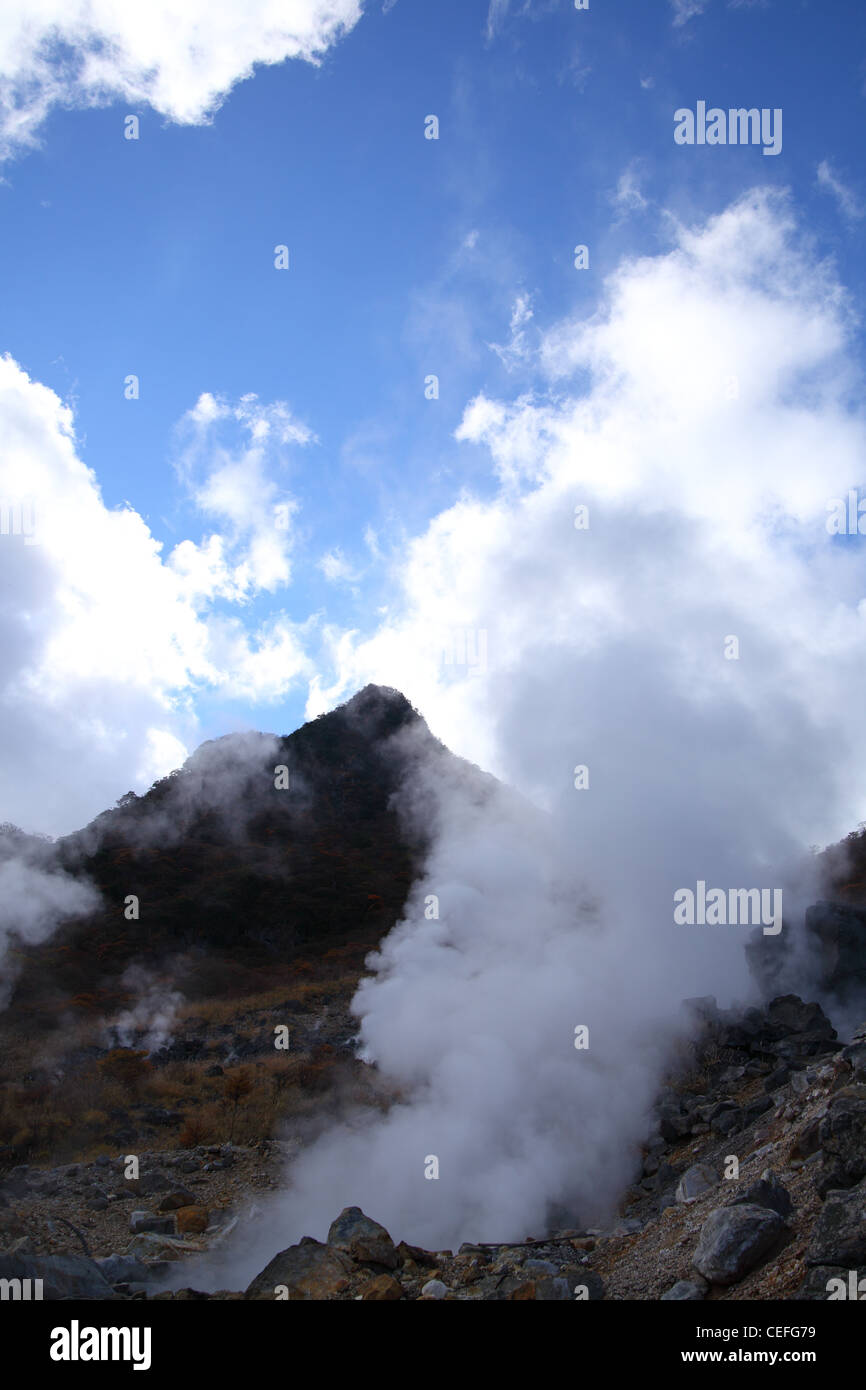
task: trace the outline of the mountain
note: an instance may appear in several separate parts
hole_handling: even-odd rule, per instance
[[[424,851],[424,836],[410,830],[391,802],[413,757],[432,756],[462,764],[432,735],[423,719],[399,692],[370,684],[345,704],[284,737],[238,733],[201,745],[179,770],[155,783],[143,797],[130,793],[84,828],[50,846],[27,839],[31,855],[97,887],[101,908],[64,924],[42,945],[18,943],[12,957],[17,976],[5,1025],[14,1025],[15,1015],[39,1013],[50,1026],[69,1011],[104,1015],[121,1006],[130,993],[121,978],[132,963],[169,972],[188,1000],[274,983],[274,971],[354,947],[361,960],[398,921]],[[480,788],[494,781],[473,768]]]

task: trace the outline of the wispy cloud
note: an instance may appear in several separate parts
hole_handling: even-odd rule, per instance
[[[674,26],[682,26],[690,20],[704,12],[710,0],[670,0],[674,12],[673,19]]]
[[[818,167],[817,172],[817,185],[834,197],[844,217],[850,221],[857,221],[862,219],[866,213],[863,202],[837,175],[828,161],[824,159]]]

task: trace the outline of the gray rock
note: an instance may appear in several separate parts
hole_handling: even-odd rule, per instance
[[[848,1269],[840,1266],[817,1265],[809,1268],[803,1282],[794,1297],[798,1300],[809,1301],[827,1301],[832,1290],[828,1286],[831,1279],[842,1279],[847,1286],[850,1273]]]
[[[702,1301],[706,1294],[706,1285],[691,1281],[679,1281],[661,1297],[661,1301]]]
[[[111,1286],[106,1280],[94,1260],[82,1255],[46,1256],[0,1255],[0,1279],[43,1280],[42,1295],[47,1302],[65,1299],[111,1299],[116,1297]]]
[[[767,1093],[770,1093],[780,1089],[788,1083],[791,1073],[787,1066],[780,1066],[773,1071],[770,1075],[765,1078],[764,1087]]]
[[[378,1223],[366,1216],[359,1207],[351,1207],[343,1210],[331,1225],[327,1240],[328,1245],[341,1250],[359,1263],[380,1265],[388,1269],[395,1269],[400,1262],[395,1246],[387,1230]]]
[[[866,1042],[858,1043],[845,1048],[841,1055],[843,1060],[847,1061],[852,1068],[854,1082],[866,1082]]]
[[[693,1201],[718,1184],[720,1179],[717,1170],[708,1163],[698,1163],[690,1167],[683,1175],[676,1189],[675,1198],[678,1203],[684,1203]]]
[[[439,1300],[444,1299],[449,1291],[447,1287],[441,1280],[434,1279],[426,1282],[422,1287],[421,1295]]]
[[[703,1225],[693,1263],[696,1269],[713,1284],[727,1285],[736,1283],[761,1261],[786,1231],[785,1223],[776,1211],[758,1205],[737,1205],[714,1210]]]
[[[744,1127],[745,1120],[743,1111],[738,1107],[733,1105],[720,1111],[709,1121],[712,1131],[726,1137]]]
[[[140,1195],[152,1195],[170,1190],[172,1183],[170,1179],[160,1172],[156,1171],[151,1173],[142,1173],[138,1179],[128,1180],[130,1190]]]
[[[534,1277],[537,1275],[545,1275],[556,1276],[559,1272],[558,1267],[552,1261],[537,1259],[528,1259],[523,1262],[522,1269]]]
[[[819,1129],[819,1140],[823,1153],[822,1168],[816,1180],[816,1188],[822,1198],[832,1189],[851,1188],[866,1175],[866,1099],[852,1098],[840,1092],[833,1097]]]
[[[602,1278],[595,1272],[589,1269],[584,1268],[574,1275],[570,1269],[566,1273],[569,1283],[571,1298],[576,1301],[579,1293],[581,1301],[602,1301],[605,1296],[605,1288]]]
[[[790,1195],[787,1190],[774,1174],[767,1169],[758,1181],[753,1182],[741,1193],[734,1197],[729,1206],[752,1204],[775,1211],[783,1218],[793,1215],[794,1207]]]
[[[862,1182],[851,1191],[834,1191],[828,1195],[814,1227],[805,1258],[807,1266],[836,1265],[852,1268],[866,1267],[866,1183]]]
[[[160,1216],[148,1211],[138,1210],[131,1213],[129,1227],[132,1234],[148,1233],[162,1235],[173,1235],[175,1230],[175,1219],[170,1216]]]
[[[153,1278],[152,1268],[135,1258],[125,1255],[116,1254],[105,1257],[97,1258],[95,1262],[105,1280],[112,1285],[123,1283],[145,1283]]]

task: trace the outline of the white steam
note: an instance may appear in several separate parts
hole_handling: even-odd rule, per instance
[[[489,502],[467,496],[433,521],[401,562],[388,619],[370,639],[334,635],[340,670],[330,697],[371,680],[403,690],[449,747],[478,759],[545,811],[529,811],[510,793],[482,797],[466,771],[415,748],[402,805],[409,818],[420,814],[434,839],[423,882],[415,887],[406,920],[387,939],[356,999],[363,1049],[402,1094],[389,1113],[334,1127],[302,1154],[255,1250],[238,1251],[216,1278],[238,1288],[279,1248],[308,1234],[321,1238],[342,1206],[358,1204],[400,1238],[436,1247],[468,1239],[519,1239],[553,1218],[590,1221],[611,1210],[628,1181],[684,997],[714,993],[724,1005],[749,996],[744,926],[674,926],[672,897],[678,888],[782,888],[786,929],[771,941],[783,952],[817,891],[806,846],[836,840],[862,818],[863,756],[858,702],[866,674],[862,561],[857,540],[828,533],[828,504],[861,480],[866,443],[845,293],[802,235],[783,196],[758,191],[698,229],[678,228],[669,254],[624,263],[611,278],[598,316],[552,329],[540,350],[552,389],[507,404],[480,397],[468,407],[457,437],[489,448],[501,486]],[[441,667],[434,634],[450,627],[488,634],[489,664],[484,676]],[[574,1026],[589,1025],[589,1050],[573,1049]],[[575,506],[589,507],[589,529],[574,528]],[[575,789],[575,766],[588,767],[589,787]],[[439,920],[423,915],[430,894],[439,897]],[[427,1157],[439,1158],[439,1179],[424,1178]]]
[[[140,965],[134,963],[122,974],[121,984],[136,993],[137,997],[132,1006],[121,1013],[105,1028],[105,1046],[143,1049],[150,1053],[157,1051],[171,1041],[178,1012],[185,1000],[182,993],[168,986],[151,971]]]

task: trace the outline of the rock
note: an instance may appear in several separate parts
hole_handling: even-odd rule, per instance
[[[176,1225],[178,1234],[202,1234],[208,1229],[209,1221],[209,1214],[207,1209],[202,1206],[192,1204],[176,1210],[175,1215]]]
[[[743,1128],[750,1125],[773,1107],[773,1101],[769,1095],[763,1095],[756,1098],[743,1108],[742,1115]]]
[[[821,1197],[834,1188],[851,1188],[866,1175],[866,1099],[855,1099],[840,1092],[833,1097],[819,1129],[819,1139],[823,1154],[821,1170],[816,1180],[816,1188]]]
[[[18,1255],[0,1255],[0,1279],[43,1280],[42,1295],[47,1302],[65,1299],[111,1299],[117,1297],[94,1260],[82,1255],[44,1256]]]
[[[433,1279],[425,1283],[421,1290],[422,1296],[431,1298],[438,1301],[444,1299],[449,1291],[447,1287],[441,1280]]]
[[[794,1140],[789,1149],[788,1156],[790,1160],[803,1160],[816,1153],[820,1148],[820,1135],[821,1117],[816,1117],[807,1124]]]
[[[276,1296],[275,1289],[287,1288],[289,1301],[330,1299],[345,1290],[354,1267],[351,1259],[341,1250],[305,1237],[301,1242],[278,1253],[244,1291],[246,1299],[273,1300]]]
[[[701,1301],[705,1298],[706,1290],[706,1285],[691,1281],[679,1281],[661,1297],[661,1301]]]
[[[136,1235],[128,1242],[126,1255],[161,1261],[175,1261],[190,1253],[191,1250],[204,1248],[192,1245],[185,1240],[177,1239],[172,1236],[143,1232]]]
[[[185,1188],[176,1188],[161,1199],[158,1205],[158,1212],[172,1212],[184,1207],[195,1205],[195,1196]]]
[[[422,1267],[435,1268],[438,1262],[435,1255],[419,1247],[413,1246],[401,1241],[396,1248],[398,1263],[402,1264],[410,1261]],[[490,1251],[483,1251],[480,1247],[463,1245],[460,1252],[473,1251],[480,1251],[486,1258],[490,1258]]]
[[[866,1083],[866,1041],[846,1047],[841,1054],[843,1060],[850,1064],[855,1082]]]
[[[808,1269],[804,1280],[794,1297],[799,1300],[824,1301],[828,1300],[831,1291],[828,1286],[831,1279],[841,1279],[847,1284],[849,1273],[847,1268],[836,1266],[824,1266],[818,1265]]]
[[[862,1182],[851,1191],[833,1192],[828,1195],[813,1229],[805,1260],[808,1266],[835,1265],[856,1268],[866,1265],[866,1183]]]
[[[772,1248],[786,1231],[785,1223],[776,1211],[758,1205],[736,1205],[717,1209],[711,1213],[702,1228],[693,1264],[702,1275],[714,1284],[730,1285],[744,1277]]]
[[[791,1073],[787,1066],[779,1066],[765,1078],[764,1087],[767,1093],[770,1093],[780,1089],[788,1083]]]
[[[660,1107],[658,1113],[660,1133],[663,1139],[670,1143],[674,1143],[689,1133],[691,1121],[688,1117],[682,1113],[678,1103],[671,1101],[664,1101]]]
[[[327,1239],[328,1245],[343,1251],[359,1263],[375,1264],[390,1269],[396,1268],[400,1262],[395,1246],[387,1230],[378,1223],[366,1216],[359,1207],[351,1207],[343,1210],[331,1225]]]
[[[380,1274],[368,1282],[363,1288],[360,1296],[363,1301],[397,1301],[403,1297],[403,1290],[399,1282],[392,1276],[388,1274]]]
[[[563,1276],[545,1276],[535,1279],[535,1297],[537,1301],[571,1301],[572,1296],[569,1283]]]
[[[743,1111],[737,1106],[725,1102],[725,1109],[719,1108],[716,1114],[709,1122],[712,1131],[726,1137],[744,1127],[745,1120]]]
[[[578,1301],[599,1301],[605,1298],[605,1289],[601,1276],[589,1269],[581,1269],[572,1276],[572,1271],[568,1272],[571,1299]]]
[[[175,1230],[174,1217],[160,1216],[148,1211],[140,1210],[131,1212],[129,1227],[132,1234],[148,1233],[164,1235],[173,1235]]]
[[[683,1175],[676,1189],[675,1198],[678,1203],[687,1203],[693,1201],[718,1184],[719,1180],[719,1175],[716,1169],[707,1163],[698,1163],[690,1167]]]
[[[537,1299],[536,1283],[532,1280],[521,1279],[504,1297],[509,1301],[533,1301]]]
[[[173,1186],[171,1180],[162,1173],[156,1172],[141,1174],[139,1178],[127,1180],[130,1192],[140,1195],[150,1196],[162,1192],[168,1192]]]
[[[123,1283],[146,1283],[153,1278],[152,1269],[141,1261],[134,1257],[115,1254],[107,1257],[97,1258],[95,1261],[104,1279],[112,1285]]]
[[[820,984],[824,989],[837,995],[844,1000],[866,992],[866,911],[851,906],[823,901],[808,908],[805,914],[805,928],[818,957],[818,967],[821,972]]]
[[[740,1194],[736,1195],[728,1205],[732,1206],[752,1204],[772,1210],[785,1219],[793,1214],[794,1208],[790,1195],[785,1186],[767,1169],[758,1181],[752,1183]]]

